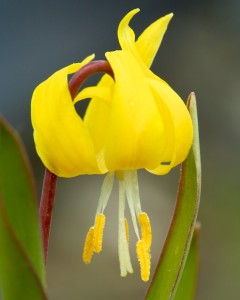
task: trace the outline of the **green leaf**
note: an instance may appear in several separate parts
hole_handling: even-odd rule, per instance
[[[38,300],[47,299],[44,291],[45,283],[45,277],[42,248],[38,218],[36,195],[32,174],[28,160],[22,144],[18,136],[0,115],[0,280],[3,297],[4,300]]]
[[[196,222],[200,199],[201,177],[200,149],[199,144],[198,127],[196,101],[194,93],[191,93],[187,104],[192,118],[194,130],[194,138],[193,145],[189,153],[187,158],[182,165],[181,170],[181,175],[176,205],[169,231],[159,260],[158,265],[148,291],[145,299],[150,300],[168,300],[173,299],[177,286],[182,274],[190,246]]]
[[[195,230],[193,236],[191,244],[186,263],[184,268],[183,273],[181,278],[175,295],[174,300],[191,300],[195,299],[196,288],[197,284],[198,271],[199,259],[199,249],[198,242],[200,226],[199,224],[196,224]]]

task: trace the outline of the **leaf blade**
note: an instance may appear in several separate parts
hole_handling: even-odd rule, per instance
[[[44,290],[45,282],[45,278],[42,249],[38,219],[36,196],[30,167],[24,149],[18,136],[2,117],[0,117],[0,246],[0,277],[4,299],[46,299]],[[27,294],[30,298],[26,298]]]
[[[194,232],[191,244],[186,263],[184,268],[183,273],[178,286],[175,296],[174,295],[174,300],[191,300],[195,299],[196,289],[197,285],[199,258],[199,244],[198,246],[199,240],[199,236],[200,226],[197,222]]]

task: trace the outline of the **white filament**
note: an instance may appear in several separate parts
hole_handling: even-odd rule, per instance
[[[142,212],[141,208],[139,192],[138,184],[137,171],[135,170],[124,171],[124,181],[126,189],[127,198],[130,211],[132,219],[134,230],[138,239],[139,241],[140,239],[139,232],[137,222],[137,216]]]
[[[119,180],[119,224],[118,231],[119,229],[118,236],[118,250],[119,254],[120,270],[121,276],[126,276],[128,272],[132,274],[133,271],[131,263],[129,249],[126,235],[125,222],[125,217],[124,213],[125,207],[125,191],[123,181]]]
[[[132,189],[131,175],[126,173],[129,173],[129,171],[125,171],[124,174],[124,181],[126,192],[128,204],[131,216],[134,229],[136,235],[139,241],[139,239],[140,239],[138,227],[137,222],[136,211],[134,203],[134,198],[133,194],[134,192]]]
[[[97,209],[96,216],[100,213],[103,213],[105,209],[111,194],[113,186],[114,180],[114,172],[108,172],[103,182],[101,191],[98,205]]]
[[[137,172],[136,170],[129,170],[124,172],[124,179],[128,196],[131,200],[133,202],[136,214],[137,215],[138,215],[142,212],[140,200],[139,189],[138,181]]]

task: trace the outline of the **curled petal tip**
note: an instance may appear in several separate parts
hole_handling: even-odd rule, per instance
[[[134,15],[139,12],[140,12],[140,8],[136,8],[132,10],[127,14],[129,14]]]

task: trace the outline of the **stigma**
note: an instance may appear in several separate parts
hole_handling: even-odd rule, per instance
[[[127,171],[117,171],[116,173],[119,184],[119,199],[118,222],[118,252],[120,267],[120,274],[124,277],[129,273],[133,273],[129,248],[130,241],[128,220],[125,216],[125,209],[126,203],[129,209],[136,238],[136,253],[140,266],[141,279],[148,282],[150,275],[151,256],[150,252],[152,240],[152,237],[150,221],[147,213],[142,211],[141,207],[138,182],[137,171],[135,170],[129,170]],[[103,183],[96,213],[94,225],[88,231],[85,241],[83,253],[83,260],[86,264],[90,263],[94,253],[99,253],[102,251],[104,227],[106,218],[104,212],[111,194],[114,181],[115,172],[109,172],[106,176]]]

